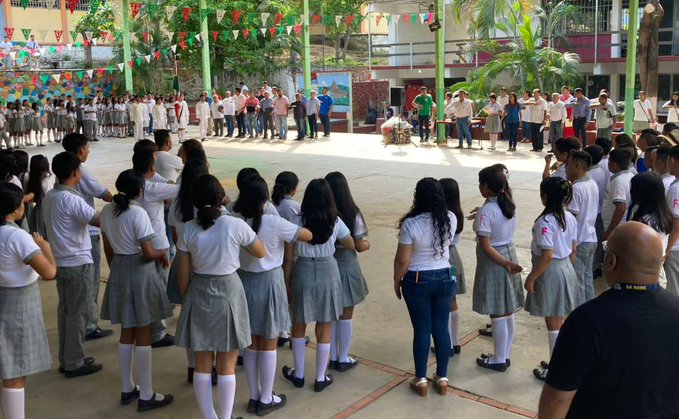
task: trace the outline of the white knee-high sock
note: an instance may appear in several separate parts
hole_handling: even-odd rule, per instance
[[[195,355],[194,351],[190,348],[185,348],[185,350],[187,358],[187,364],[188,368],[195,368]]]
[[[136,388],[132,377],[132,371],[133,353],[134,345],[130,344],[125,344],[119,343],[118,350],[120,368],[122,387],[122,392],[131,392]]]
[[[25,393],[24,388],[2,388],[2,411],[6,419],[25,419]]]
[[[145,400],[149,400],[154,397],[152,381],[152,350],[151,346],[135,346],[135,356],[140,388],[140,399]],[[160,394],[156,394],[156,400],[162,400],[163,396]]]
[[[218,380],[219,410],[219,417],[221,418],[230,419],[233,410],[236,388],[236,375],[219,375]]]
[[[297,378],[304,378],[305,366],[305,359],[306,345],[305,338],[292,338],[291,341],[292,348],[294,361],[294,376]]]
[[[322,382],[325,381],[330,349],[330,343],[318,343],[317,346],[316,360],[316,364],[317,372],[316,381]]]
[[[350,350],[351,346],[353,329],[353,323],[351,319],[347,320],[339,320],[338,325],[339,350],[338,354],[339,358],[338,357],[339,362],[350,362],[349,355]]]
[[[507,356],[507,342],[508,338],[507,321],[506,316],[501,318],[496,318],[492,319],[494,347],[494,356],[491,363],[502,363],[506,362]]]
[[[329,359],[332,361],[338,361],[338,341],[337,334],[338,322],[334,321],[331,324],[331,331],[330,352]]]
[[[549,344],[549,346],[550,360],[553,353],[554,348],[559,334],[559,331],[549,331],[548,334]]]
[[[243,351],[243,362],[247,379],[250,389],[250,399],[255,400],[259,400],[261,395],[260,386],[258,376],[258,358],[259,352],[252,350],[248,348]]]
[[[204,419],[218,419],[218,417],[214,407],[211,377],[211,373],[202,373],[194,372],[193,387],[195,396]]]
[[[451,337],[451,346],[460,346],[459,339],[459,333],[460,323],[459,310],[455,310],[450,312],[449,323],[449,329]]]
[[[277,359],[277,350],[271,351],[263,351],[259,352],[259,380],[261,384],[261,392],[260,401],[265,404],[271,403],[275,378]],[[276,397],[276,402],[280,400]]]
[[[506,317],[507,331],[506,357],[511,359],[511,354],[513,343],[515,336],[515,319],[514,314]]]

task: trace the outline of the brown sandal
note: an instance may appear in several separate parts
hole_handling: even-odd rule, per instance
[[[436,390],[439,395],[446,395],[448,390],[448,379],[445,377],[437,377],[435,374],[432,380],[434,382],[434,386]]]
[[[419,378],[415,377],[410,380],[410,386],[411,390],[418,394],[419,396],[423,397],[427,397],[428,393],[428,382],[426,378]]]

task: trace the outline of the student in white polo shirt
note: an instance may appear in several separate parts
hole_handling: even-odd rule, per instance
[[[573,151],[570,156],[567,167],[568,180],[572,182],[573,196],[567,210],[574,215],[578,223],[577,234],[577,251],[574,265],[578,281],[577,294],[578,298],[574,308],[585,302],[594,298],[594,292],[592,268],[594,254],[597,244],[597,238],[595,226],[598,214],[599,188],[595,180],[590,177],[589,172],[592,163],[591,156],[585,151]]]
[[[602,208],[602,217],[604,230],[603,237],[603,241],[607,240],[611,233],[619,224],[623,223],[629,205],[631,201],[630,188],[630,183],[633,176],[629,169],[631,158],[629,151],[622,149],[615,149],[610,152],[608,165],[611,173],[611,178],[606,190],[606,194]]]
[[[653,169],[661,178],[663,182],[665,189],[666,194],[675,178],[669,171],[670,158],[670,154],[671,146],[662,144],[653,152]]]
[[[99,141],[97,138],[97,114],[98,108],[96,104],[93,104],[92,98],[87,98],[86,104],[83,108],[83,112],[84,134],[90,141]]]
[[[158,150],[155,157],[155,167],[158,174],[169,181],[176,182],[183,168],[183,163],[180,157],[175,154],[169,153],[172,149],[172,140],[169,130],[162,129],[154,130],[154,140]]]
[[[135,152],[133,156],[133,167],[135,171],[146,179],[144,193],[140,201],[141,206],[147,211],[155,233],[152,243],[153,248],[169,252],[169,242],[166,233],[166,228],[164,212],[164,204],[166,200],[176,199],[180,186],[172,184],[155,172],[155,152],[150,149],[142,149]],[[153,323],[152,347],[159,347],[170,346],[174,344],[174,337],[167,333],[165,323],[162,321]],[[168,269],[159,267],[162,276],[167,284],[169,273]]]
[[[87,137],[83,134],[73,133],[65,136],[62,141],[62,145],[66,151],[73,153],[78,157],[81,163],[80,170],[81,178],[76,189],[80,192],[87,203],[93,208],[95,208],[95,198],[108,202],[112,202],[112,196],[109,190],[100,183],[83,164],[87,161],[89,154],[89,146]],[[89,226],[89,233],[92,247],[93,269],[92,284],[90,288],[90,299],[91,303],[88,320],[85,340],[90,340],[102,338],[113,334],[112,330],[106,329],[102,329],[98,326],[99,312],[97,303],[99,294],[100,286],[101,249],[100,240],[100,229],[95,226]]]
[[[671,185],[667,193],[667,202],[673,217],[673,227],[669,237],[666,252],[666,260],[664,266],[667,278],[667,290],[679,296],[679,179],[676,179]],[[676,177],[679,177],[679,145],[671,148],[669,164],[670,173]]]
[[[56,281],[59,300],[58,308],[59,354],[60,370],[69,378],[93,374],[103,369],[101,364],[95,364],[93,358],[85,358],[83,345],[88,315],[91,281],[93,270],[93,261],[91,251],[91,242],[88,231],[88,225],[99,225],[98,213],[83,198],[76,188],[81,179],[80,161],[74,153],[62,152],[52,159],[52,170],[58,181],[54,188],[45,195],[42,205],[48,241],[53,244],[53,251],[57,265]]]

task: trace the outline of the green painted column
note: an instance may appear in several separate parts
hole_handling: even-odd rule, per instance
[[[435,5],[436,18],[440,21],[441,27],[435,34],[435,60],[436,94],[436,117],[437,121],[444,120],[445,116],[445,89],[446,91],[445,81],[445,4],[444,0],[436,0]],[[446,143],[445,124],[436,124],[436,143]]]
[[[303,66],[304,89],[305,96],[309,97],[312,89],[311,86],[311,79],[310,36],[309,32],[310,26],[310,21],[309,0],[303,0],[303,52],[302,56]]]
[[[122,32],[123,39],[124,67],[125,83],[125,87],[127,91],[133,94],[134,90],[132,70],[128,64],[132,60],[129,23],[129,0],[122,0],[122,16],[123,34]]]
[[[212,88],[211,80],[210,57],[210,50],[208,28],[207,15],[202,11],[207,9],[206,0],[200,0],[199,5],[200,26],[202,47],[202,61],[203,83],[204,90],[211,94]]]
[[[636,65],[637,57],[637,48],[639,19],[638,12],[639,4],[639,0],[630,0],[629,5],[629,18],[627,47],[626,70],[625,99],[625,107],[624,130],[628,135],[633,136],[634,134],[633,126],[634,114],[633,110],[635,98]]]

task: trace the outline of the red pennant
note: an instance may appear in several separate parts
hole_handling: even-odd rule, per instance
[[[376,26],[379,26],[381,20],[384,16],[381,14],[380,14],[376,16]],[[406,22],[405,18],[406,19],[404,15],[404,22],[405,20]]]
[[[39,79],[37,75],[33,75],[35,76],[32,76],[32,82],[34,86],[38,84],[38,81]]]
[[[76,9],[78,5],[80,0],[68,0],[68,7],[71,13],[72,15]]]
[[[155,54],[155,56],[156,60],[160,60],[161,54],[161,52],[160,51],[156,51]]]
[[[181,32],[179,33],[180,39],[180,41],[184,41],[185,40],[187,36],[187,32]]]
[[[132,68],[133,70],[134,65],[134,61],[132,60],[130,61],[127,62],[127,63],[131,70]]]
[[[101,31],[99,36],[102,41],[105,42],[108,36],[108,32],[104,31]]]
[[[68,81],[70,82],[72,79],[72,73],[68,72],[67,71],[64,75],[64,78]]]
[[[104,69],[103,68],[99,68],[98,67],[97,72],[98,77],[102,77],[104,72]]]
[[[317,14],[315,15],[313,15],[311,25],[315,25],[318,24],[321,19],[321,16]]]
[[[247,29],[243,29],[242,32],[243,35],[246,40],[248,39],[250,31]]]
[[[63,34],[63,31],[61,30],[55,30],[54,33],[55,33],[55,37],[58,43],[59,41],[60,43],[61,38]],[[7,27],[6,30],[8,29]]]
[[[139,13],[140,10],[142,5],[141,3],[130,3],[131,13],[132,11],[132,17],[133,19],[136,18]]]
[[[144,42],[148,44],[150,41],[150,33],[148,32],[143,32],[142,34],[143,36]]]
[[[241,12],[239,11],[232,11],[232,20],[234,25],[236,25],[238,22],[241,16]]]
[[[403,21],[406,25],[410,20],[410,15],[406,14],[405,14],[401,17],[403,18]]]
[[[273,37],[276,30],[275,28],[269,28],[269,32],[271,37]]]
[[[186,49],[186,43],[185,41],[181,41],[179,44],[182,49]]]
[[[298,25],[295,26],[295,32],[296,34],[300,34],[302,27],[302,26],[298,24]]]
[[[89,46],[90,42],[88,39],[85,39],[84,42],[84,46]]]
[[[12,40],[14,32],[14,28],[9,27],[5,27],[5,32],[10,41]]]
[[[354,14],[347,16],[345,20],[346,26],[349,27],[355,18]]]
[[[277,13],[275,17],[275,19],[274,24],[277,25],[280,23],[283,17],[283,14],[279,13]]]
[[[192,10],[192,8],[188,7],[184,7],[182,10],[184,23],[187,23],[190,17],[190,16]]]
[[[218,41],[219,33],[218,31],[212,31],[212,36],[215,43]]]

